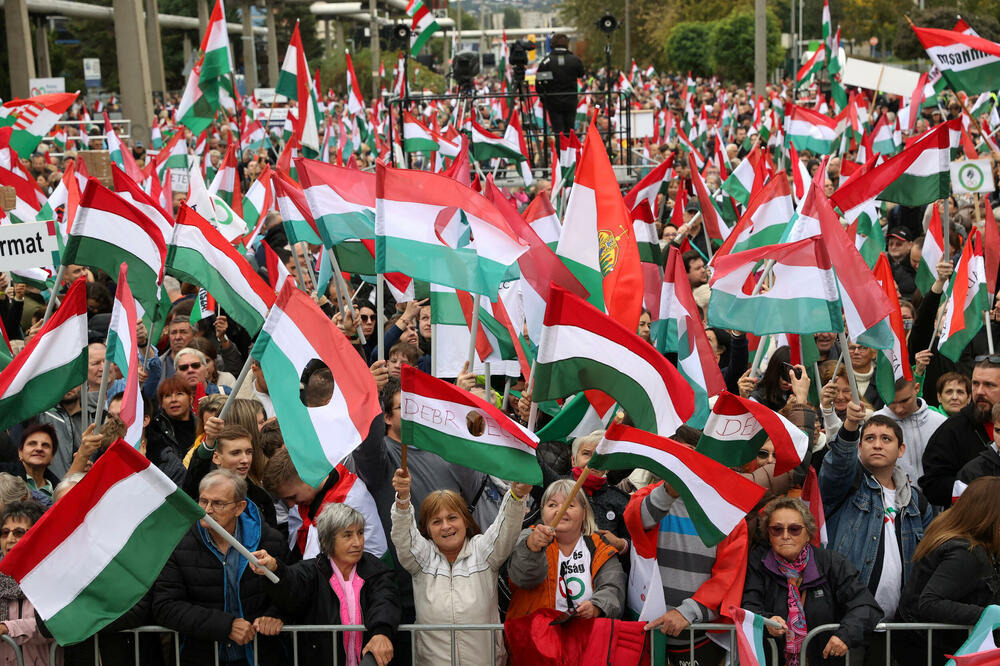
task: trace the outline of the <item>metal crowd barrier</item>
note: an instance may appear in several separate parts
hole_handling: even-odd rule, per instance
[[[6,634],[2,634],[0,638],[1,639],[10,646],[13,651],[17,666],[24,666],[23,656],[21,648],[13,638]],[[50,658],[50,663],[55,664],[54,660]],[[50,652],[54,655],[54,647]]]
[[[879,623],[876,627],[877,631],[885,631],[885,659],[883,663],[887,666],[891,664],[892,641],[891,637],[893,631],[927,631],[927,666],[932,666],[934,659],[932,651],[933,644],[931,639],[934,630],[963,630],[971,633],[972,627],[968,625],[947,624],[939,623]],[[818,634],[835,630],[839,628],[840,624],[827,624],[810,629],[803,641],[801,650],[802,654],[807,654],[807,649],[811,640]],[[849,648],[846,662],[849,666],[853,663],[850,658],[850,650]]]

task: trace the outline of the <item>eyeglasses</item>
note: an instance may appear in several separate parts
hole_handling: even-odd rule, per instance
[[[213,512],[223,510],[229,505],[237,503],[234,499],[234,501],[225,502],[218,500],[207,500],[199,497],[198,504],[204,509],[211,508]]]
[[[12,536],[19,539],[24,537],[27,531],[25,528],[20,528],[10,529],[5,528],[0,530],[0,538],[6,538]]]
[[[974,358],[974,363],[980,363],[985,361],[991,363],[1000,364],[1000,355],[992,354],[988,354],[984,355],[979,355]]]
[[[193,363],[177,365],[177,371],[184,372],[188,370],[188,369],[192,369],[196,370],[201,368],[202,364],[199,362],[193,362]]]
[[[757,454],[757,459],[765,460],[772,456],[772,452],[765,449],[761,449]]]
[[[770,535],[774,537],[779,537],[787,532],[790,536],[795,537],[799,536],[803,532],[804,526],[800,524],[793,524],[788,526],[774,525],[770,525],[768,528]]]
[[[363,322],[367,322],[374,321],[376,317],[375,315],[370,315],[362,314],[358,316],[360,316],[360,320]]]

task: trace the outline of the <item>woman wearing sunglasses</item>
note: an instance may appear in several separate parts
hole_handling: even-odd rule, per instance
[[[805,503],[798,498],[780,497],[773,500],[762,510],[760,523],[768,541],[760,544],[749,556],[742,608],[772,619],[782,625],[782,629],[767,629],[776,638],[783,653],[783,663],[792,666],[803,664],[842,664],[849,648],[857,653],[884,614],[855,569],[845,557],[833,551],[813,548],[809,543],[817,527]],[[809,642],[809,655],[802,655],[803,640],[810,629],[825,624],[840,624],[839,629]],[[864,654],[852,654],[852,663],[861,663]]]

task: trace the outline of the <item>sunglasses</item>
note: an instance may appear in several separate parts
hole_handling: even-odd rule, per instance
[[[787,532],[790,536],[795,537],[799,536],[803,532],[804,526],[800,524],[793,524],[788,526],[774,525],[770,525],[768,528],[770,535],[774,537],[779,537]]]
[[[1000,364],[1000,355],[992,354],[988,354],[984,355],[979,355],[974,358],[975,363],[985,362]]]
[[[360,321],[365,322],[374,321],[376,317],[375,315],[370,315],[362,314],[358,316],[360,316]]]
[[[177,366],[177,370],[180,372],[184,372],[190,369],[196,370],[201,368],[202,364],[199,362],[194,362],[187,364],[182,364]]]

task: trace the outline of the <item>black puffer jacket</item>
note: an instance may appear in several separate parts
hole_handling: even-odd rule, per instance
[[[153,588],[153,616],[156,623],[179,632],[182,636],[180,663],[195,666],[214,663],[213,641],[227,642],[234,620],[241,616],[251,623],[260,616],[280,617],[279,611],[266,593],[267,579],[252,573],[244,561],[240,581],[241,615],[224,610],[225,578],[222,563],[206,544],[200,525],[196,524],[183,537],[163,568]],[[261,522],[259,513],[253,503],[249,503],[240,520],[240,541],[252,552],[262,548],[281,561],[287,558],[287,543],[280,533]],[[282,663],[283,651],[276,638],[259,637],[258,643],[260,650],[259,663],[265,665]]]
[[[807,625],[809,629],[826,624],[840,624],[840,628],[832,633],[853,650],[862,646],[883,616],[881,609],[855,569],[845,557],[833,551],[812,548],[812,559],[803,573],[800,591],[803,597]],[[743,608],[766,617],[777,616],[788,619],[788,589],[786,579],[775,570],[774,559],[770,543],[757,545],[749,556],[743,598]],[[845,660],[833,658],[823,661],[822,653],[831,633],[822,633],[809,642],[807,658],[810,664],[842,664]],[[777,639],[780,654],[784,654],[784,639]]]
[[[994,448],[990,447],[981,452],[962,467],[957,476],[957,480],[967,485],[974,480],[984,476],[1000,476],[1000,456]]]
[[[268,583],[267,589],[272,599],[289,619],[289,623],[331,625],[342,624],[340,601],[329,582],[334,572],[328,556],[322,555],[287,566],[279,561],[276,573],[281,582],[277,584]],[[374,636],[380,634],[392,640],[400,622],[401,610],[395,572],[369,553],[364,553],[357,566],[357,575],[364,581],[360,601],[362,621],[366,628],[362,642],[362,648]],[[299,633],[298,638],[299,664],[334,664],[332,635],[328,633]],[[346,663],[342,635],[337,640],[337,663]]]

